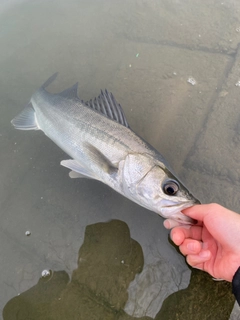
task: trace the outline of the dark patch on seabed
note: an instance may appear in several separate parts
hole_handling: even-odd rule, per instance
[[[155,319],[157,320],[164,319],[171,320],[169,319],[180,320],[211,320],[216,319],[221,320],[225,320],[229,319],[235,300],[235,299],[231,291],[231,283],[224,281],[214,281],[211,276],[201,271],[195,270],[193,268],[192,272],[190,284],[188,288],[177,292],[170,296],[165,300],[161,309]]]
[[[143,265],[143,255],[141,247],[136,241],[131,238],[128,226],[124,222],[117,220],[113,220],[107,223],[99,223],[87,226],[85,234],[84,242],[79,251],[78,268],[74,270],[70,280],[66,271],[57,271],[52,273],[49,277],[40,279],[37,285],[9,301],[3,311],[3,316],[4,320],[11,320],[15,319],[22,320],[30,319],[39,320],[44,320],[49,319],[56,320],[79,319],[83,320],[92,319],[104,319],[108,320],[117,319],[137,319],[126,314],[123,310],[128,298],[127,288],[137,273],[141,272]],[[143,317],[139,319],[145,320],[150,319],[149,317]]]
[[[135,276],[143,270],[143,253],[140,244],[131,238],[129,229],[125,222],[116,220],[105,223],[97,223],[86,227],[84,242],[79,251],[78,268],[74,270],[70,279],[66,271],[55,271],[45,278],[40,278],[39,282],[33,287],[10,300],[3,309],[3,320],[24,320],[28,319],[37,320],[86,320],[90,319],[119,320],[151,320],[151,317],[136,318],[126,314],[123,309],[128,299],[128,286]],[[214,282],[210,276],[198,270],[193,270],[190,284],[188,288],[173,294],[166,299],[161,309],[154,319],[158,320],[162,319],[167,320],[189,320],[193,319],[200,320],[215,319],[224,320],[229,318],[234,302],[230,284],[225,282]]]

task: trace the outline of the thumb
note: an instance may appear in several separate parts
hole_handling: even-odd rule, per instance
[[[198,204],[200,205],[195,205],[186,209],[182,210],[182,213],[200,222],[204,221],[204,218],[210,213],[218,211],[219,209],[217,204]]]
[[[240,228],[240,215],[237,213],[225,208],[218,204],[213,203],[209,204],[197,205],[187,208],[182,211],[184,214],[194,219],[198,220],[198,222],[203,223],[207,229],[216,240],[229,246],[227,247],[231,249],[234,247],[239,248],[240,236],[239,230]]]

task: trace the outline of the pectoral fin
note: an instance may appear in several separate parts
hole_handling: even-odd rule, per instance
[[[64,160],[60,162],[61,165],[68,168],[72,170],[69,174],[70,178],[84,178],[97,179],[97,178],[89,169],[84,167],[79,163],[76,161],[72,159],[68,159],[70,160]]]

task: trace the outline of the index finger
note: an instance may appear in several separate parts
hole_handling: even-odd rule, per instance
[[[186,238],[188,238],[200,241],[202,240],[202,227],[200,226],[182,226],[180,227],[176,227],[171,230],[170,236],[173,242],[177,245],[181,245]]]

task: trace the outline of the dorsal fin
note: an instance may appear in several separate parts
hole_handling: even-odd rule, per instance
[[[56,73],[52,75],[49,79],[44,82],[44,84],[40,87],[44,89],[47,87],[55,80],[58,74],[58,72],[56,72]]]
[[[77,99],[90,108],[99,112],[110,119],[113,120],[126,127],[129,128],[129,126],[121,106],[116,100],[113,95],[113,94],[108,92],[107,90],[103,91],[101,89],[101,93],[98,97],[85,102],[79,99],[77,92],[78,88],[78,82],[71,87],[57,94],[62,97],[72,99]],[[40,87],[44,89],[50,85],[56,78],[58,74],[58,72],[49,77],[50,78]]]
[[[77,91],[78,91],[78,82],[71,87],[57,94],[59,95],[66,98],[73,98],[71,99],[75,98],[79,99]]]
[[[79,99],[77,92],[78,90],[78,82],[71,87],[62,91],[56,95],[59,95],[66,98],[75,98]],[[58,72],[57,72],[54,74],[47,80],[46,79],[45,83],[40,87],[44,89],[50,85],[56,78],[58,74]]]
[[[124,126],[129,128],[129,126],[125,116],[122,108],[120,104],[117,102],[112,93],[110,93],[106,90],[103,92],[101,89],[101,93],[98,97],[85,102],[85,105],[101,113],[110,119],[115,121]]]

